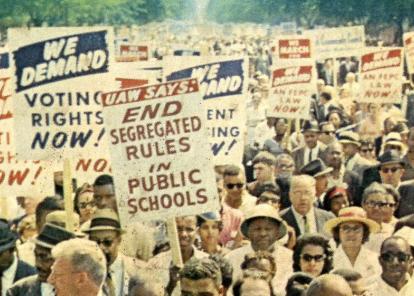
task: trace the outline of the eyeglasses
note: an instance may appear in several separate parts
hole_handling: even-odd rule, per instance
[[[280,203],[280,199],[274,198],[264,197],[260,197],[259,200],[260,203],[269,203],[276,204]]]
[[[386,262],[389,263],[393,262],[396,257],[398,261],[400,263],[406,263],[411,257],[411,255],[401,252],[397,253],[385,252],[387,253],[382,253],[380,256],[381,259]]]
[[[376,208],[376,207],[381,208],[390,207],[388,208],[395,207],[396,204],[391,202],[380,202],[372,201],[368,201],[364,203],[366,204],[365,205],[370,208]]]
[[[324,259],[325,261],[326,255],[323,254],[319,255],[315,255],[313,256],[309,254],[302,254],[301,257],[304,261],[309,262],[311,262],[313,260],[316,262],[322,262]]]
[[[90,237],[90,241],[91,240],[95,242],[99,245],[101,245],[101,244],[105,247],[111,247],[115,240],[116,239],[105,239],[101,240]]]
[[[391,145],[387,145],[387,151],[388,149],[391,150],[397,150],[401,151],[403,149],[399,146]]]
[[[395,173],[396,172],[402,168],[398,167],[393,167],[391,168],[381,168],[381,171],[386,174],[389,172]]]
[[[375,150],[372,148],[364,148],[360,150],[362,151],[360,152],[365,153],[372,152]]]
[[[340,230],[346,233],[357,232],[358,232],[362,231],[363,227],[358,225],[353,226],[345,225],[341,225],[340,228]]]
[[[227,186],[226,187],[231,190],[235,188],[236,186],[237,188],[238,189],[242,189],[244,185],[244,183],[229,183],[225,185]]]
[[[80,202],[79,204],[79,208],[84,209],[88,207],[88,206],[91,207],[95,207],[96,205],[97,204],[93,201],[89,202]]]

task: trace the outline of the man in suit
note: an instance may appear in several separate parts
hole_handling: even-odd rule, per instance
[[[19,260],[15,254],[17,237],[11,230],[9,226],[5,222],[0,221],[0,288],[1,296],[6,295],[6,291],[11,287],[13,283],[23,278],[36,274],[36,269],[32,266],[23,261]]]
[[[301,168],[308,163],[313,160],[319,158],[324,159],[324,152],[327,146],[318,141],[319,133],[320,132],[318,123],[314,120],[305,122],[302,132],[304,136],[305,142],[305,146],[295,149],[292,153],[293,158],[295,163],[296,172],[299,172],[300,168]]]
[[[363,171],[367,168],[373,164],[370,161],[360,156],[359,151],[361,145],[360,142],[360,138],[358,134],[352,131],[345,131],[339,134],[339,141],[342,145],[343,150],[345,158],[345,166],[346,170],[352,171],[359,175],[362,175]]]
[[[68,231],[63,228],[52,224],[46,223],[44,226],[42,231],[35,240],[35,251],[34,249],[36,266],[38,273],[37,275],[33,275],[22,279],[16,282],[7,292],[7,296],[47,296],[54,295],[53,288],[47,281],[48,278],[51,272],[51,267],[54,261],[51,254],[52,248],[60,242],[68,239],[75,238],[75,234]]]
[[[303,234],[308,233],[315,233],[322,232],[325,222],[335,217],[332,213],[314,207],[315,197],[316,192],[315,187],[316,182],[313,177],[306,175],[298,175],[292,177],[289,196],[291,201],[291,206],[280,213],[282,218],[292,227],[295,229],[296,235],[298,237]]]

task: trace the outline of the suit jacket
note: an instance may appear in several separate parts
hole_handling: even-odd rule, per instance
[[[414,214],[414,181],[412,180],[410,181],[402,182],[398,189],[398,190],[400,194],[400,200],[398,208],[396,212],[396,217],[400,218],[407,215]]]
[[[31,265],[21,260],[18,260],[18,263],[15,276],[14,281],[15,282],[23,278],[33,275],[37,274],[37,269]]]
[[[321,209],[315,208],[314,209],[317,232],[319,233],[323,233],[323,229],[325,222],[336,217],[330,212]],[[290,207],[280,212],[280,214],[283,220],[285,220],[287,224],[295,229],[296,237],[298,237],[303,234],[300,230],[299,226],[296,220],[292,210],[291,207]]]
[[[351,204],[357,206],[361,206],[361,196],[362,196],[360,183],[361,184],[360,176],[354,172],[352,171],[346,170],[343,177],[343,182],[347,184],[348,186],[347,191],[349,195],[349,200]]]
[[[41,283],[38,278],[38,275],[31,275],[33,276],[26,277],[14,283],[14,285],[10,288],[8,290],[6,295],[9,296],[41,296]]]
[[[305,156],[304,154],[305,150],[305,146],[293,150],[292,154],[293,160],[294,158],[295,168],[296,172],[300,172],[298,171],[303,167],[304,163]],[[318,158],[322,158],[320,159],[324,160],[325,156],[326,145],[320,142],[319,141],[319,145]]]

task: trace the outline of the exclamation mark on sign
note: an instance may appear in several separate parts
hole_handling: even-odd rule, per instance
[[[35,182],[37,178],[38,178],[40,174],[43,169],[42,166],[39,166],[39,167],[36,172],[34,176],[33,181],[30,183],[33,185],[35,185]]]
[[[94,145],[96,147],[100,146],[99,145],[99,142],[100,140],[103,136],[105,132],[105,130],[103,127],[99,134],[96,142]]]
[[[225,152],[225,155],[228,155],[229,153],[229,152],[236,143],[237,141],[236,140],[232,140],[232,141],[229,146],[227,150],[227,152]]]

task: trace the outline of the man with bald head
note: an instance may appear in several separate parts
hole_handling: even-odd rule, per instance
[[[354,296],[351,288],[344,278],[338,275],[334,274],[325,274],[313,280],[310,285],[307,291],[306,296]]]

